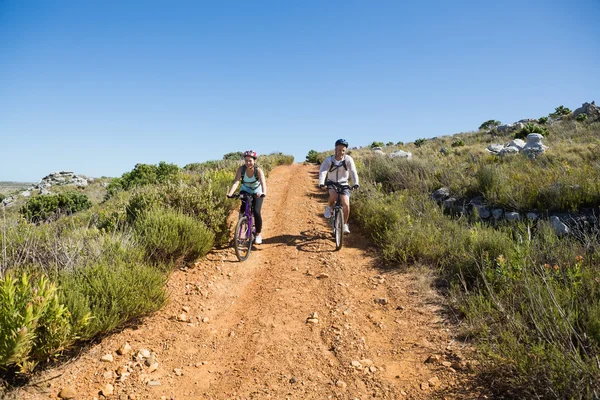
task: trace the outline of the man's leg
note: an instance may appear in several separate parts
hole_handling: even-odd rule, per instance
[[[341,201],[344,212],[344,224],[348,224],[349,212],[350,214],[349,196],[345,195],[341,195]]]

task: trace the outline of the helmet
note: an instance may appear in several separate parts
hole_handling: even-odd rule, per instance
[[[345,145],[343,146],[348,147],[348,142],[344,139],[339,139],[335,142],[335,146],[341,145]]]
[[[244,159],[246,157],[251,157],[255,159],[257,158],[257,153],[255,151],[251,150],[248,150],[244,152],[243,155]]]

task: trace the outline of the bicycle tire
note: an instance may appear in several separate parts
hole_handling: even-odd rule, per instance
[[[340,208],[336,210],[334,217],[334,232],[336,248],[336,251],[341,249],[343,246],[343,242],[344,234],[343,230],[344,226],[344,215],[343,210],[340,206]]]
[[[248,217],[244,216],[239,219],[235,229],[234,240],[234,247],[236,255],[239,261],[245,261],[249,257],[254,239],[253,235],[248,233],[249,228],[248,223]]]

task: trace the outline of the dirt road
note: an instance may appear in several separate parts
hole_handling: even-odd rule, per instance
[[[127,328],[86,349],[76,358],[61,367],[49,370],[34,378],[30,384],[9,395],[19,399],[45,399],[73,393],[76,399],[110,398],[123,399],[329,399],[405,398],[409,399],[474,397],[464,393],[470,367],[462,348],[452,337],[453,328],[445,321],[439,296],[431,287],[431,277],[422,274],[380,269],[374,250],[368,248],[365,240],[353,226],[343,249],[337,253],[323,214],[325,194],[317,189],[317,166],[296,164],[278,167],[271,172],[268,180],[269,192],[263,206],[264,224],[262,245],[256,246],[247,262],[238,262],[232,249],[214,251],[194,266],[184,270],[177,270],[169,280],[170,302],[164,309],[145,319],[137,327]],[[117,351],[127,343],[132,348],[119,355]]]

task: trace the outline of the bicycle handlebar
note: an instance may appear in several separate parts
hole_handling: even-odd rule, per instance
[[[340,183],[328,180],[329,181],[326,181],[324,186],[325,186],[329,189],[333,189],[337,192],[341,192],[347,189],[348,190],[350,190],[354,189],[350,186],[346,184],[340,184]]]

